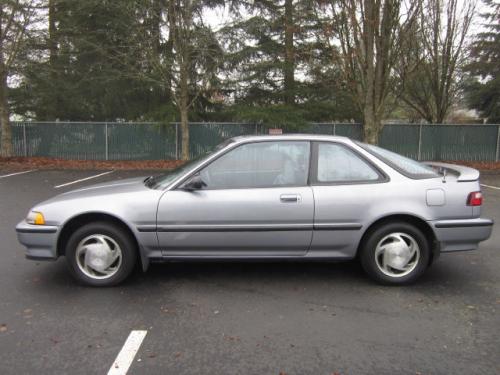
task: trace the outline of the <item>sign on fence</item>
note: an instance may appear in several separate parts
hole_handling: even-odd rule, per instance
[[[279,135],[283,134],[283,130],[280,128],[269,128],[269,135]]]

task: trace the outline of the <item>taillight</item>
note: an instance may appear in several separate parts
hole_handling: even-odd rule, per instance
[[[467,201],[467,205],[470,206],[481,206],[483,201],[483,197],[481,192],[471,192],[468,197]]]

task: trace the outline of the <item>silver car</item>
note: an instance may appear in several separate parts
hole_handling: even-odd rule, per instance
[[[221,144],[212,153],[159,176],[104,183],[64,193],[35,206],[16,228],[19,240],[27,249],[26,258],[40,260],[65,256],[72,274],[81,282],[95,286],[113,286],[126,279],[138,263],[146,271],[150,262],[180,260],[341,260],[358,259],[370,277],[385,284],[403,284],[415,281],[441,253],[476,249],[479,242],[490,238],[493,221],[480,217],[482,200],[478,171],[467,167],[440,163],[420,163],[381,148],[341,137],[314,135],[285,135],[281,136],[250,136],[233,138]]]

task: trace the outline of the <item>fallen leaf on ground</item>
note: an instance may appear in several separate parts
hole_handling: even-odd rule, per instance
[[[155,169],[162,170],[166,170],[174,168],[183,164],[184,162],[180,160],[144,160],[122,161],[109,161],[87,160],[70,160],[45,157],[0,157],[0,166],[2,169],[15,170],[40,169],[65,169],[96,170],[120,169],[123,170],[151,170]]]

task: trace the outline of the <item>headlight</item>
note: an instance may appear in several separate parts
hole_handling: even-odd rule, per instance
[[[45,225],[45,220],[43,214],[40,212],[35,211],[31,211],[28,215],[26,219],[26,222],[30,224],[37,225]]]

